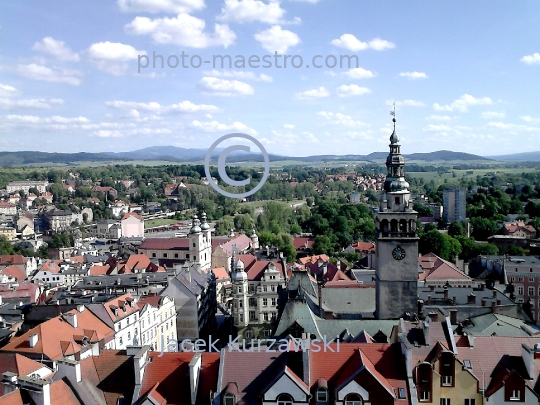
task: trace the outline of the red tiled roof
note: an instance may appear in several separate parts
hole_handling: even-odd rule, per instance
[[[19,267],[15,266],[10,266],[0,271],[3,274],[7,276],[15,278],[18,281],[22,281],[26,279],[26,275]]]
[[[457,280],[471,281],[471,278],[461,271],[452,263],[444,260],[432,253],[430,253],[418,258],[418,262],[424,271],[424,272],[419,275],[419,280]]]
[[[27,261],[27,260],[24,256],[20,255],[0,255],[0,265],[12,264],[21,265],[26,265]]]
[[[285,277],[283,266],[280,262],[264,261],[257,261],[247,270],[248,280],[253,281],[259,281],[264,274],[264,272],[272,262],[277,268],[280,271],[281,277]]]
[[[315,255],[307,257],[301,258],[299,259],[300,263],[304,265],[311,262],[317,262],[319,258],[326,262],[329,261],[329,257],[327,255],[323,254],[319,255]]]
[[[74,405],[85,405],[80,403],[77,398],[71,389],[64,380],[61,379],[52,383],[50,387],[50,394],[51,404]]]
[[[314,242],[314,238],[306,238],[297,237],[293,238],[293,245],[295,249],[311,248]]]
[[[227,280],[231,279],[225,268],[223,267],[216,267],[218,268],[213,268],[212,270],[218,281]]]
[[[359,251],[361,252],[366,251],[370,251],[374,252],[376,249],[375,244],[372,242],[368,242],[358,241],[350,245],[356,250],[354,251]]]
[[[160,304],[160,302],[163,297],[159,295],[154,295],[156,296],[144,296],[139,299],[138,304],[139,308],[143,308],[145,306],[144,305],[148,304],[156,308],[158,308]]]
[[[51,319],[30,330],[21,336],[13,339],[5,346],[0,350],[8,352],[17,352],[35,357],[41,356],[42,354],[51,359],[57,360],[64,356],[65,353],[73,352],[79,352],[81,348],[80,344],[76,342],[78,336],[85,336],[94,335],[94,340],[90,339],[90,342],[97,341],[103,341],[107,342],[114,337],[115,332],[90,311],[85,309],[81,313],[73,309],[66,314],[77,314],[78,327],[74,328],[66,321],[62,315]],[[38,340],[34,348],[29,347],[29,336],[33,334],[38,334]]]
[[[129,218],[130,217],[134,217],[139,220],[142,221],[143,221],[143,219],[138,213],[134,212],[129,212],[124,215],[121,220],[125,220]]]
[[[110,267],[106,265],[102,266],[94,266],[90,267],[89,272],[90,276],[106,275]]]
[[[0,397],[0,405],[23,405],[27,404],[27,401],[23,399],[20,389],[16,389],[16,390],[9,393]]]
[[[189,238],[147,238],[137,249],[160,250],[189,250]]]
[[[172,353],[164,352],[160,358],[158,352],[151,352],[152,361],[147,365],[140,391],[140,397],[143,397],[153,389],[160,395],[167,400],[166,404],[178,404],[187,405],[191,404],[191,400],[189,374],[189,364],[195,354],[191,352],[174,352]],[[220,353],[201,353],[202,357],[201,362],[201,368],[199,376],[199,386],[197,394],[197,403],[210,403],[210,391],[216,391],[219,368]]]
[[[118,274],[130,274],[140,272],[154,272],[165,271],[163,268],[153,263],[147,255],[143,254],[134,254],[129,257],[127,261],[118,263]]]

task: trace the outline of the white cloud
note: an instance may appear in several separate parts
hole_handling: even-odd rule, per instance
[[[426,117],[426,120],[443,121],[450,121],[453,119],[449,116],[433,115],[429,115],[431,116]]]
[[[476,105],[489,105],[493,104],[492,100],[489,97],[477,98],[467,94],[465,94],[453,102],[449,105],[440,105],[437,103],[434,104],[434,109],[437,111],[456,111],[466,112],[468,111],[468,107]]]
[[[136,49],[132,46],[120,43],[114,43],[108,41],[92,44],[85,52],[86,57],[99,69],[117,76],[125,74],[129,68],[128,61],[137,60],[139,55],[146,55],[146,51],[141,51]]]
[[[206,75],[216,77],[230,77],[237,78],[245,80],[249,80],[269,82],[273,82],[273,78],[270,76],[262,73],[258,75],[252,72],[231,70],[227,70],[221,71],[214,69],[212,71],[202,72]]]
[[[399,101],[395,101],[396,108],[397,107],[407,106],[416,107],[422,107],[426,106],[426,104],[420,101],[413,100],[411,99],[406,99],[408,100]],[[393,106],[394,100],[386,100],[386,105],[389,106]]]
[[[197,10],[202,10],[205,6],[204,0],[117,0],[117,3],[121,11],[126,12],[141,12],[158,13],[162,12],[175,14],[184,13],[188,13]]]
[[[524,131],[525,132],[540,132],[540,127],[533,127],[524,125],[512,124],[508,124],[501,122],[490,122],[487,124],[490,128],[491,127],[507,130],[514,132]]]
[[[353,79],[359,79],[372,78],[376,76],[374,73],[368,70],[358,67],[359,68],[354,68],[350,70],[347,72],[342,73],[343,76]]]
[[[367,94],[372,92],[370,89],[365,87],[361,87],[357,85],[353,84],[349,85],[345,85],[339,86],[336,90],[337,94],[341,97],[356,96]]]
[[[190,127],[207,132],[219,132],[228,131],[232,130],[249,134],[256,135],[257,133],[255,130],[240,122],[236,121],[231,124],[226,124],[220,123],[216,121],[212,121],[202,122],[194,119],[190,125]]]
[[[80,77],[82,76],[82,72],[77,70],[60,69],[54,70],[46,66],[34,64],[30,64],[26,65],[19,65],[15,67],[15,71],[18,75],[29,79],[57,83],[64,83],[76,86],[81,83]]]
[[[533,53],[535,54],[525,56],[519,60],[525,63],[530,65],[535,64],[540,64],[540,53]]]
[[[415,72],[403,72],[399,73],[399,76],[408,78],[409,80],[424,79],[428,78],[428,77],[425,73],[421,72],[413,71]]]
[[[284,124],[283,128],[284,127],[286,129],[294,129],[295,127],[295,125],[293,124]]]
[[[19,94],[18,90],[12,86],[0,84],[0,97],[11,97],[15,96]]]
[[[394,44],[388,41],[376,38],[368,42],[361,41],[351,34],[343,34],[339,39],[335,39],[331,41],[332,45],[349,50],[353,52],[356,52],[369,49],[373,49],[379,51],[396,47]]]
[[[446,125],[441,124],[439,125],[430,124],[423,128],[423,131],[430,132],[439,132],[450,131],[452,128]]]
[[[296,99],[315,99],[328,97],[330,94],[326,88],[321,86],[317,89],[310,90],[296,93],[295,96]]]
[[[297,156],[303,153],[298,150],[305,150],[305,146],[310,144],[319,143],[319,141],[312,133],[308,132],[295,133],[287,130],[271,130],[271,136],[260,139],[261,143],[268,146],[278,146],[278,153],[282,154],[285,151],[293,155]]]
[[[341,113],[337,113],[325,111],[320,111],[316,113],[319,116],[326,119],[327,123],[337,126],[352,127],[365,127],[370,126],[362,121],[354,120],[351,116],[345,115]]]
[[[200,81],[198,85],[204,92],[211,93],[212,95],[223,96],[250,95],[255,93],[253,87],[246,83],[240,81],[234,80],[227,80],[214,77],[203,77]]]
[[[155,102],[144,103],[136,102],[115,100],[104,103],[110,107],[127,111],[132,110],[150,112],[156,114],[183,113],[199,113],[220,112],[219,108],[213,105],[199,104],[195,104],[186,100],[179,103],[165,106]]]
[[[60,105],[65,103],[62,99],[27,99],[15,100],[11,98],[4,98],[0,97],[0,108],[7,109],[19,109],[23,108],[40,109],[50,109],[54,105]]]
[[[261,44],[264,49],[271,53],[277,52],[279,54],[285,54],[290,47],[298,45],[301,41],[297,34],[291,31],[282,29],[278,24],[268,29],[254,35],[255,39]]]
[[[520,118],[525,121],[529,123],[538,124],[540,124],[540,118],[535,118],[528,116],[521,116]]]
[[[488,119],[493,119],[497,118],[500,119],[505,118],[506,115],[505,112],[499,112],[487,111],[481,113],[481,118]]]
[[[247,23],[257,21],[270,24],[278,24],[283,23],[282,18],[286,11],[280,7],[280,1],[271,1],[267,3],[257,0],[225,0],[221,15],[217,17],[218,20],[230,22]]]
[[[167,17],[163,18],[152,19],[145,17],[137,17],[130,23],[125,25],[126,32],[136,35],[150,35],[155,43],[162,44],[172,44],[194,48],[206,48],[212,46],[222,46],[226,48],[234,43],[236,35],[227,25],[215,24],[213,33],[209,33],[205,32],[205,21],[187,14],[181,14],[172,18]]]
[[[78,62],[80,58],[78,54],[73,52],[69,47],[65,46],[65,42],[56,40],[51,37],[46,37],[40,42],[36,42],[32,48],[33,50],[45,53],[52,55],[58,59],[62,61]]]

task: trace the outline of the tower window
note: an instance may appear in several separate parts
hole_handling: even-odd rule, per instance
[[[400,198],[399,197],[395,197],[395,204],[398,205],[400,204]]]

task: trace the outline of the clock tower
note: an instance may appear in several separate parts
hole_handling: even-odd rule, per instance
[[[390,139],[390,152],[386,160],[387,174],[380,203],[380,211],[376,214],[377,252],[376,287],[376,319],[397,319],[404,316],[406,312],[413,314],[417,311],[418,255],[417,213],[411,209],[409,185],[404,176],[404,159],[400,152],[400,144],[395,128],[395,109],[391,112],[393,116],[394,129]]]

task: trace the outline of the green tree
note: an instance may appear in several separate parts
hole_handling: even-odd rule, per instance
[[[446,234],[442,234],[436,230],[432,230],[423,234],[419,242],[419,249],[422,254],[433,253],[445,260],[454,261],[456,256],[461,253],[461,245],[457,240]]]
[[[312,248],[312,252],[315,254],[325,254],[330,255],[332,251],[332,243],[329,237],[325,235],[320,235],[316,237],[315,238]]]
[[[449,225],[448,230],[448,235],[453,236],[451,237],[459,236],[463,236],[467,233],[462,223],[458,221],[454,221]]]

